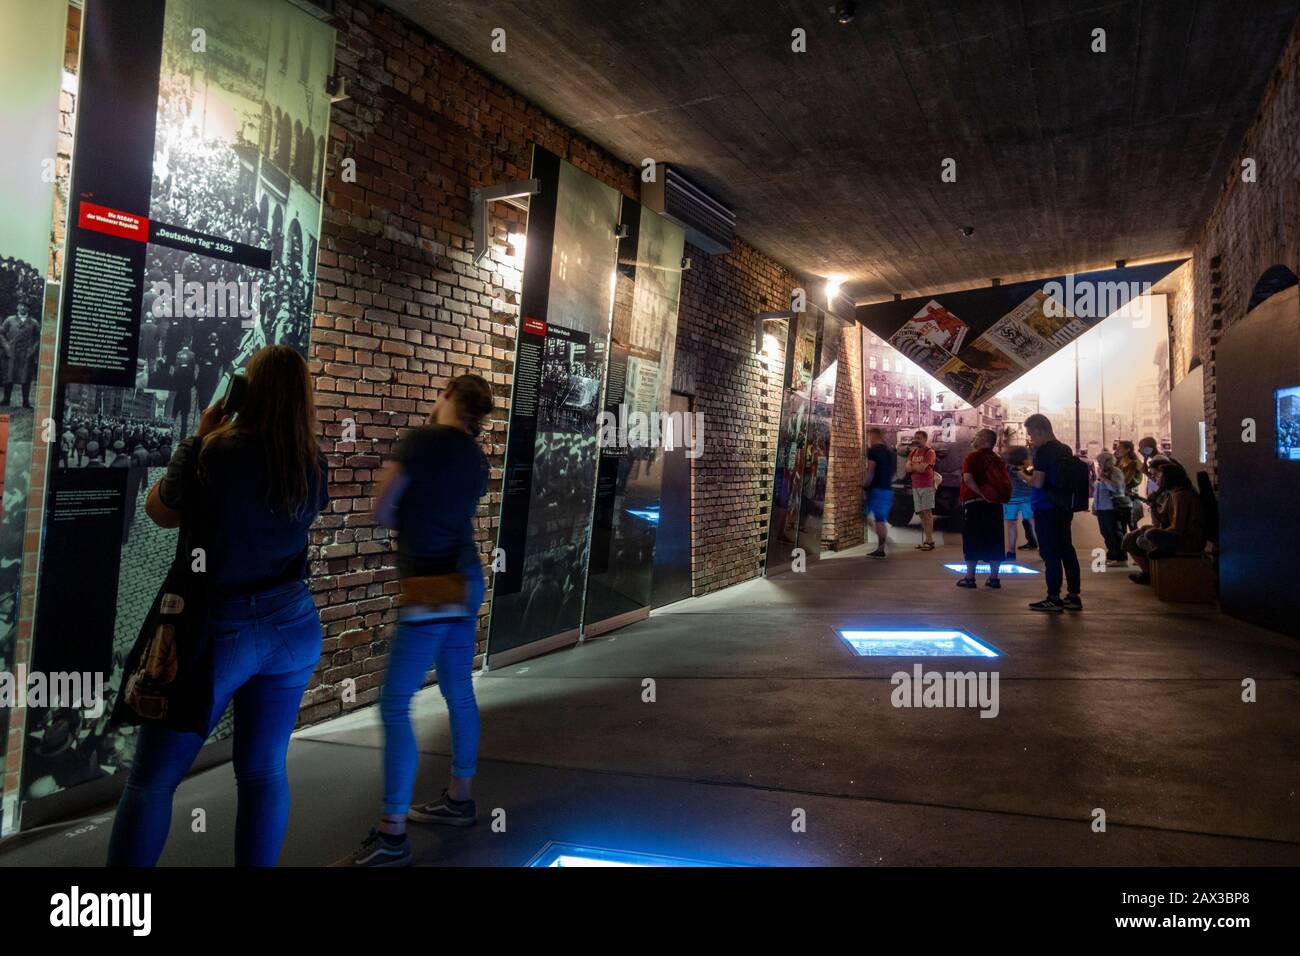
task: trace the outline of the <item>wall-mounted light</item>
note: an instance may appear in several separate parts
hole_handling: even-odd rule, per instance
[[[842,286],[843,278],[838,276],[830,276],[826,282],[826,301],[828,307],[832,305],[835,299],[840,293]]]
[[[512,233],[507,234],[507,244],[510,248],[509,256],[516,268],[522,271],[524,265],[526,250],[526,233]]]

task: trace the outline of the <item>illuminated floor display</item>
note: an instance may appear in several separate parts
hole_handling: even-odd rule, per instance
[[[1014,574],[1040,574],[1038,570],[1014,563],[999,564],[999,575]],[[963,563],[948,563],[943,566],[952,571],[964,574],[967,566]],[[976,574],[988,574],[991,570],[990,565],[984,561],[976,565]]]
[[[885,630],[841,629],[837,633],[858,656],[909,657],[999,657],[1001,652],[960,630]]]
[[[714,867],[722,864],[635,852],[585,846],[574,844],[550,842],[528,863],[529,867]]]

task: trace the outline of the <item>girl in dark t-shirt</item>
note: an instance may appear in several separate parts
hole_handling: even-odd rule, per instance
[[[483,573],[473,536],[473,517],[486,487],[486,464],[475,437],[493,406],[490,385],[478,375],[462,375],[449,382],[433,409],[430,422],[407,433],[381,475],[376,498],[376,520],[398,533],[398,565],[403,601],[379,704],[385,732],[383,805],[380,820],[349,859],[350,866],[389,867],[408,865],[413,857],[406,831],[407,821],[466,827],[477,821],[471,788],[479,744],[479,715],[472,682],[477,616],[484,589]],[[439,689],[447,703],[453,748],[450,781],[439,799],[422,805],[410,806],[419,756],[410,717],[410,702],[431,666],[436,666]]]

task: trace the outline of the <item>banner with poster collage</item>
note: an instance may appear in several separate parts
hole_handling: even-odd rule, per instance
[[[593,635],[649,612],[666,443],[690,447],[697,456],[702,438],[691,419],[668,417],[686,234],[681,227],[624,196],[621,223],[625,234],[620,240],[601,442],[584,613],[584,634]]]
[[[0,499],[3,503],[0,513],[0,674],[14,674],[24,556],[23,549],[35,431],[32,388],[38,366],[50,253],[60,93],[67,27],[66,5],[48,0],[4,0],[0,48],[0,89],[4,105],[0,112],[0,251]],[[9,702],[0,703],[0,742],[8,740]],[[0,774],[2,778],[8,745],[0,743]],[[0,832],[9,824],[0,815]]]
[[[789,323],[784,381],[765,568],[772,575],[792,566],[795,548],[802,549],[806,557],[815,558],[820,554],[822,520],[826,496],[839,352],[844,322],[811,303]]]
[[[593,500],[599,462],[597,431],[610,337],[622,198],[618,191],[535,145],[531,176],[540,182],[540,193],[530,199],[518,338],[504,473],[498,546],[506,562],[494,572],[487,662],[505,663],[549,647],[576,641],[581,627]]]
[[[1185,260],[1170,261],[1052,278],[858,307],[858,318],[866,327],[971,405],[976,405],[1001,390],[1104,319],[1141,296]]]
[[[167,464],[174,444],[192,432],[202,409],[223,394],[231,377],[266,343],[288,343],[306,356],[309,342],[330,102],[326,85],[334,64],[335,30],[287,0],[134,0],[129,4],[90,0],[85,4],[59,355],[55,378],[55,442],[48,482],[33,666],[45,671],[107,672],[109,699],[115,696],[124,660],[174,553],[175,532],[156,528],[144,515],[144,496]],[[110,728],[108,712],[94,718],[72,709],[47,709],[29,714],[22,783],[24,800],[38,799],[126,766],[133,750],[133,728]]]

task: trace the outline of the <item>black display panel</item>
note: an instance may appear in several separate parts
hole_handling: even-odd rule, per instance
[[[264,344],[288,344],[305,356],[309,347],[330,103],[325,83],[333,71],[335,30],[287,0],[89,0],[84,9],[65,270],[38,601],[33,655],[51,666],[88,661],[107,673],[107,696],[116,695],[124,661],[173,556],[176,532],[155,526],[144,513],[144,497],[166,466],[175,444],[195,430],[200,414]],[[42,798],[128,766],[134,751],[134,731],[51,711],[31,714],[23,763],[23,800]],[[66,582],[74,576],[85,605],[65,605]],[[215,730],[218,736],[229,733],[228,717]]]
[[[523,287],[498,543],[505,565],[494,576],[487,662],[518,659],[536,642],[561,643],[579,637],[590,543],[590,522],[598,468],[597,428],[609,345],[621,194],[538,146],[534,148],[532,172],[542,189],[530,202]]]

